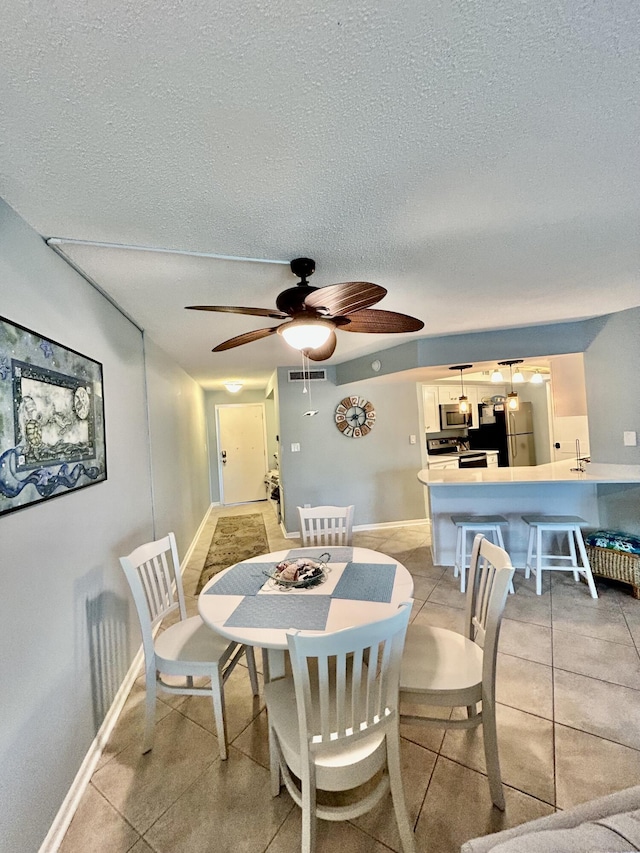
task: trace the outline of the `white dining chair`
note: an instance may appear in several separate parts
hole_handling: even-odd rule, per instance
[[[253,696],[259,693],[253,648],[228,641],[203,623],[199,616],[187,617],[177,548],[174,533],[169,533],[161,539],[141,545],[128,555],[119,560],[129,583],[139,617],[145,661],[146,717],[143,745],[143,754],[152,749],[156,707],[157,689],[170,693],[192,695],[209,695],[212,699],[221,759],[227,759],[227,741],[224,708],[224,683],[245,653]],[[177,609],[180,619],[157,633],[163,619]],[[194,686],[193,678],[207,676],[210,682],[202,686]],[[169,683],[164,676],[185,678],[179,683]]]
[[[289,631],[287,637],[293,676],[265,684],[265,697],[268,715],[272,794],[278,796],[283,781],[291,796],[302,810],[302,853],[312,853],[315,846],[317,818],[332,821],[348,820],[371,810],[390,789],[404,853],[415,853],[414,836],[406,809],[400,770],[400,742],[398,720],[398,681],[403,644],[412,602],[401,604],[396,614],[377,622],[323,635],[313,632]],[[316,791],[351,791],[348,802],[328,806],[317,803]],[[379,774],[375,787],[368,786],[359,799],[355,790]]]
[[[300,529],[303,546],[347,546],[352,545],[354,505],[344,507],[332,506],[298,507]]]
[[[420,722],[444,728],[472,728],[482,724],[485,757],[492,801],[502,811],[505,807],[500,770],[495,711],[495,679],[497,650],[502,615],[514,570],[507,551],[488,541],[482,534],[476,534],[473,545],[466,597],[465,626],[464,635],[450,630],[414,623],[408,628],[402,663],[400,681],[401,702],[453,708],[466,708],[466,717],[449,719],[401,712],[401,719]]]

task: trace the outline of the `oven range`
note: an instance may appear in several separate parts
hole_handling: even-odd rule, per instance
[[[457,460],[459,468],[475,468],[480,467],[484,468],[488,467],[487,454],[483,451],[469,450],[468,445],[464,439],[456,438],[451,438],[429,439],[427,442],[427,450],[430,457],[448,457],[446,459]]]

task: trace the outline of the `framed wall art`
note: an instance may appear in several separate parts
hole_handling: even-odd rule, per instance
[[[107,480],[102,365],[94,360],[7,319],[0,317],[0,515]]]

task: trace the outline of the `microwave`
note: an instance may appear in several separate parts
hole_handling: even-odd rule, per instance
[[[471,413],[459,413],[457,402],[449,404],[440,404],[440,426],[441,430],[458,430],[468,428],[471,424]]]

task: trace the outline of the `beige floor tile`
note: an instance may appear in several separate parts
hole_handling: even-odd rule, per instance
[[[319,820],[317,826],[316,853],[389,853],[389,848],[383,845],[349,822],[330,822]],[[300,853],[301,845],[301,816],[300,809],[296,806],[292,810],[278,833],[266,849],[265,853]]]
[[[621,745],[556,723],[555,730],[557,793],[557,804],[559,808],[566,809],[572,806],[637,784],[640,777],[640,752]]]
[[[552,637],[550,628],[532,623],[503,618],[500,631],[499,650],[504,653],[529,660],[548,665],[552,665]]]
[[[415,618],[416,624],[424,624],[436,627],[449,629],[460,633],[464,633],[464,609],[434,603],[428,600],[421,608]]]
[[[414,586],[414,590],[413,597],[423,602],[427,600],[433,591],[438,582],[437,580],[415,575],[413,576]]]
[[[139,835],[133,828],[99,792],[90,783],[76,812],[59,849],[60,853],[84,853],[88,851],[95,853],[127,853],[139,838]]]
[[[150,753],[141,755],[138,745],[127,747],[112,760],[94,774],[91,781],[103,795],[132,825],[142,835],[171,804],[175,802],[212,762],[219,762],[218,743],[215,737],[176,711],[173,711],[156,725],[154,747]]]
[[[578,603],[567,598],[553,598],[552,609],[553,627],[559,630],[623,644],[633,645],[633,641],[622,611],[609,608],[599,608]]]
[[[403,787],[407,810],[412,826],[416,824],[431,777],[437,756],[432,752],[406,740],[402,740],[401,747]],[[370,812],[354,820],[353,823],[372,837],[398,851],[402,849],[391,797],[389,794]]]
[[[640,691],[640,656],[634,647],[570,633],[554,629],[553,634],[553,644],[554,664],[557,668],[599,679],[635,689]]]
[[[116,723],[98,764],[97,769],[103,766],[126,747],[132,745],[142,750],[146,712],[145,707],[146,692],[143,679],[138,679],[134,684],[126,701],[125,706]],[[161,701],[156,701],[156,723],[168,715],[171,710],[169,706]]]
[[[551,627],[551,599],[549,594],[537,596],[533,590],[524,584],[518,585],[514,584],[516,593],[507,597],[504,613],[504,618],[540,625],[546,627]]]
[[[554,600],[565,598],[581,606],[602,609],[611,609],[619,611],[621,607],[621,600],[624,596],[624,592],[619,587],[610,585],[598,578],[594,578],[598,594],[598,599],[592,598],[586,584],[580,580],[577,584],[570,573],[560,573],[553,576],[552,589],[552,596]]]
[[[439,753],[444,739],[446,729],[419,721],[413,721],[401,716],[400,730],[402,737],[435,754]],[[429,716],[437,718],[448,719],[451,715],[451,708],[422,705],[402,700],[401,705],[401,713],[404,715]]]
[[[496,701],[514,708],[552,720],[553,716],[553,685],[552,668],[546,665],[505,654],[499,652],[497,660],[496,691]]]
[[[555,801],[554,778],[553,722],[504,705],[497,705],[497,726],[502,779],[505,784],[553,805]],[[485,766],[482,727],[470,730],[447,730],[440,754],[470,768],[485,773]]]
[[[244,728],[232,742],[234,748],[246,755],[265,768],[268,769],[270,765],[269,756],[267,711],[263,710],[246,728]]]
[[[429,603],[443,605],[464,610],[465,606],[465,595],[460,591],[459,580],[445,574],[437,583],[433,590],[427,599]]]
[[[128,853],[156,853],[142,837],[131,849]]]
[[[259,676],[260,695],[253,698],[247,667],[238,665],[231,674],[224,687],[225,703],[225,714],[227,729],[227,741],[231,741],[243,731],[260,712],[264,705],[262,694],[262,680]],[[178,707],[179,712],[183,714],[211,733],[215,735],[216,731],[212,699],[208,696],[187,696]]]
[[[556,669],[554,676],[555,721],[633,748],[640,750],[640,691]]]
[[[505,786],[504,790],[506,805],[505,811],[501,812],[492,805],[487,776],[442,757],[438,759],[416,829],[416,845],[419,853],[457,853],[464,842],[472,838],[493,833],[554,812],[553,806]]]
[[[232,747],[227,762],[218,761],[208,766],[189,789],[161,815],[145,835],[145,839],[159,853],[233,853],[262,853],[276,833],[293,807],[293,803],[286,792],[275,798],[270,795],[269,772]]]

